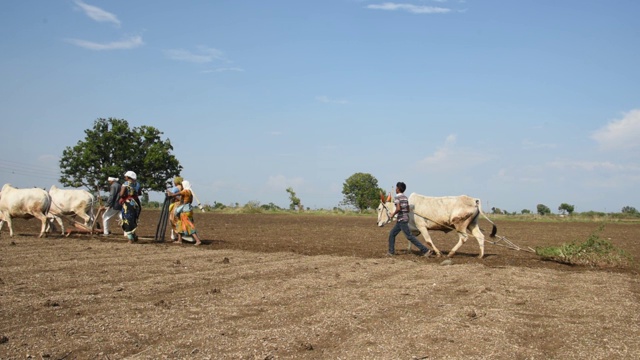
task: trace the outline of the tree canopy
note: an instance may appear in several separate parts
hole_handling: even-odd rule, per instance
[[[567,203],[562,203],[558,208],[559,211],[563,214],[567,213],[570,215],[573,213],[575,208],[574,205],[571,205]]]
[[[551,213],[551,211],[549,207],[543,204],[537,204],[537,213],[541,215],[546,215]]]
[[[174,176],[179,175],[182,168],[175,156],[171,153],[173,149],[170,140],[161,138],[162,132],[152,126],[143,126],[131,128],[126,120],[112,118],[106,119],[100,118],[95,121],[92,129],[85,130],[85,139],[79,141],[74,147],[65,147],[60,161],[61,177],[59,182],[65,186],[76,187],[84,186],[93,190],[98,190],[107,183],[106,179],[111,176],[122,179],[123,174],[130,170],[136,172],[143,191],[163,191],[166,187],[166,181]]]
[[[343,185],[343,190],[342,192],[344,196],[343,203],[349,205],[351,205],[362,211],[369,208],[376,208],[380,200],[380,193],[385,191],[378,187],[378,180],[370,174],[366,173],[355,173],[347,179]]]

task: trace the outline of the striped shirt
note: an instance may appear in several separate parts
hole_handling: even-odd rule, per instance
[[[397,215],[397,221],[400,222],[409,222],[409,216],[410,208],[408,198],[403,193],[399,193],[396,197],[394,203],[397,206],[399,203],[400,210]]]

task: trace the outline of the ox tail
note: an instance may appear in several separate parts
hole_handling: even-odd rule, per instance
[[[478,214],[476,214],[476,218],[480,215],[482,215],[486,220],[492,224],[492,231],[490,235],[491,238],[494,238],[496,235],[497,231],[497,227],[495,223],[488,218],[481,208],[481,203],[479,199],[475,199],[478,210]]]
[[[52,204],[52,199],[48,192],[47,194],[47,201],[43,209],[43,212],[45,216],[48,215],[49,212]]]
[[[94,209],[96,201],[95,199],[96,195],[92,194],[91,198],[90,215],[89,213],[91,225],[95,224],[96,220]],[[100,194],[98,193],[97,193],[98,195]]]

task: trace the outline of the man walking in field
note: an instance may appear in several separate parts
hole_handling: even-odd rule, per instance
[[[395,237],[402,231],[411,243],[421,250],[422,256],[430,256],[433,252],[421,243],[410,231],[408,223],[409,223],[409,216],[410,208],[408,198],[403,194],[406,189],[406,184],[402,182],[398,182],[396,186],[396,196],[394,201],[395,207],[395,211],[390,216],[391,220],[397,213],[397,221],[395,226],[390,231],[388,243],[389,247],[387,256],[391,256],[395,255]]]
[[[118,201],[121,186],[117,178],[113,177],[109,177],[108,181],[110,185],[109,196],[106,202],[106,209],[103,215],[103,235],[106,236],[110,234],[109,227],[109,220],[114,216],[120,214],[122,208]]]

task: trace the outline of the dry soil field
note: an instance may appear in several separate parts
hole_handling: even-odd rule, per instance
[[[637,258],[632,268],[599,270],[542,261],[534,254],[486,244],[486,259],[477,260],[477,243],[472,238],[460,250],[450,265],[442,265],[443,258],[423,258],[403,251],[407,246],[402,234],[397,237],[398,257],[385,257],[389,227],[377,228],[373,217],[290,215],[239,215],[199,213],[195,217],[204,244],[198,247],[154,242],[145,238],[129,246],[115,225],[116,235],[105,238],[85,235],[34,237],[40,229],[36,220],[16,221],[17,236],[10,238],[5,227],[0,236],[0,359],[461,359],[640,359],[640,284],[637,261],[640,257],[640,224],[607,224],[600,235]],[[599,227],[596,223],[497,222],[499,234],[522,246],[544,246],[584,240]],[[139,234],[145,237],[153,237],[159,212],[144,211]],[[432,233],[436,245],[446,253],[454,244],[454,234]]]

